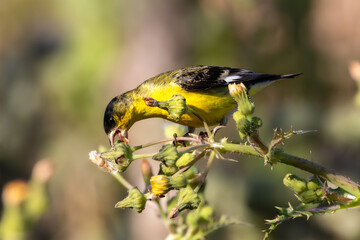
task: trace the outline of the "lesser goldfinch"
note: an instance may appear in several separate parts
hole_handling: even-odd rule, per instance
[[[243,83],[246,87],[250,96],[267,86],[277,79],[294,78],[302,73],[281,75],[256,73],[248,70],[227,67],[211,66],[192,66],[160,74],[145,81],[136,88],[113,98],[106,107],[103,124],[105,132],[108,136],[112,146],[117,133],[121,141],[127,142],[127,132],[134,123],[140,120],[157,117],[162,118],[184,125],[194,128],[203,126],[202,119],[210,126],[221,123],[226,117],[236,106],[236,102],[230,95],[227,85],[231,83]],[[190,112],[185,113],[176,121],[170,117],[168,111],[155,107],[151,107],[146,104],[144,99],[151,98],[161,101],[167,100],[178,93],[186,99],[186,104],[202,118],[201,121],[197,115]]]

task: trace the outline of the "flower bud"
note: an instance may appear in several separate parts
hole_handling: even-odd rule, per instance
[[[310,179],[308,183],[307,184],[308,189],[311,190],[315,191],[316,190],[319,188],[320,188],[324,185],[323,184],[321,181],[318,177],[313,177],[315,178]]]
[[[245,116],[250,115],[254,112],[255,106],[254,104],[248,95],[247,90],[247,89],[243,83],[239,83],[241,84],[229,84],[228,86],[230,95],[232,96],[237,103],[238,105],[238,110],[241,114]]]
[[[284,183],[285,185],[293,190],[298,198],[302,203],[310,203],[319,202],[323,200],[325,195],[322,187],[323,185],[320,179],[316,177],[312,178],[311,180],[307,182],[303,179],[296,176],[292,174],[287,174],[284,179]]]
[[[100,153],[100,157],[104,160],[108,162],[113,163],[119,172],[124,172],[131,163],[133,160],[132,150],[130,146],[127,144],[123,142],[119,141],[117,141],[113,148],[106,152],[104,152]]]
[[[176,147],[172,144],[166,144],[168,145],[163,145],[159,152],[155,155],[153,157],[154,160],[157,160],[162,162],[167,166],[175,166],[176,161],[179,157],[178,151],[177,151]]]
[[[241,139],[245,139],[246,137],[250,135],[254,132],[260,127],[262,126],[262,121],[259,117],[244,116],[241,112],[237,111],[233,113],[233,119],[234,119],[236,123],[236,127],[239,132]]]
[[[172,98],[166,101],[160,101],[158,102],[159,108],[166,110],[169,114],[171,119],[178,121],[182,115],[188,111],[188,110],[186,103],[186,99],[181,95],[179,94],[177,95],[172,96]]]
[[[251,122],[243,115],[240,112],[236,111],[238,112],[234,112],[233,117],[236,123],[236,127],[239,133],[241,139],[245,139],[249,134],[250,136],[251,128]]]
[[[169,216],[170,219],[174,218],[182,211],[186,209],[193,210],[191,209],[196,209],[199,205],[201,201],[197,193],[189,186],[188,186],[185,188],[180,189],[178,201],[175,208],[174,208],[170,211]]]
[[[42,183],[47,183],[54,173],[54,164],[50,161],[46,159],[44,159],[39,161],[35,164],[35,165],[32,171],[32,177],[33,179]]]
[[[183,175],[188,179],[193,179],[199,172],[198,168],[194,167],[196,166],[191,166],[193,167],[190,167],[187,171],[183,172]]]
[[[130,146],[124,142],[120,141],[118,141],[114,144],[113,148],[106,152],[102,152],[101,155],[102,158],[106,160],[111,161],[121,157],[123,157],[128,159],[132,159],[132,150]]]
[[[195,157],[195,153],[185,153],[183,154],[182,154],[180,158],[176,160],[176,166],[180,169],[186,166],[191,162],[193,161]]]
[[[171,188],[176,189],[178,189],[186,187],[187,183],[187,179],[186,178],[183,174],[179,174],[179,175],[168,177],[170,178],[170,182]]]
[[[150,179],[153,174],[152,175],[152,170],[150,165],[148,161],[145,159],[144,158],[141,165],[141,169],[144,181],[146,186],[149,186],[150,184]]]
[[[306,203],[310,203],[315,202],[320,200],[316,194],[315,191],[311,190],[306,190],[308,191],[305,191],[299,195],[301,202]]]
[[[8,183],[6,183],[3,189],[2,196],[3,202],[5,206],[17,206],[24,202],[26,199],[28,195],[28,186],[26,182],[22,180],[15,180]]]
[[[307,184],[305,180],[296,176],[296,175],[291,174],[288,174],[284,177],[283,181],[284,185],[293,190],[296,194],[300,194],[307,190]]]
[[[179,169],[175,166],[171,166],[169,167],[162,163],[160,165],[160,169],[159,174],[163,174],[167,176],[171,176],[175,174]]]
[[[168,177],[164,175],[155,175],[157,176],[152,176],[150,180],[151,188],[151,192],[156,195],[163,195],[170,191],[170,182],[169,177]]]
[[[200,210],[200,215],[204,220],[208,222],[212,221],[214,214],[214,210],[211,206],[207,205],[203,206],[202,206]]]
[[[146,198],[143,193],[141,193],[136,187],[131,189],[128,192],[128,196],[124,199],[123,200],[118,202],[115,206],[115,208],[132,208],[138,212],[139,213],[140,213],[144,210],[146,203]]]
[[[254,112],[255,106],[254,104],[248,95],[247,90],[244,84],[240,83],[241,84],[232,84],[228,85],[230,95],[234,98],[238,105],[238,111],[234,112],[233,117],[236,123],[236,127],[239,132],[241,139],[245,139],[246,137],[250,135],[258,129],[262,124],[261,118],[255,117],[251,117],[251,114]]]
[[[360,83],[360,62],[358,61],[351,61],[349,65],[349,71],[350,75],[355,81]]]
[[[200,220],[201,222],[201,217],[197,211],[192,211],[188,213],[186,217],[186,221],[187,225],[193,227],[191,228],[197,229],[199,226]]]
[[[152,176],[150,180],[150,182],[152,190],[151,190],[153,194],[158,195],[163,195],[173,189],[178,189],[186,187],[187,183],[187,180],[185,176],[181,174],[180,174],[176,176],[168,176],[162,175]]]

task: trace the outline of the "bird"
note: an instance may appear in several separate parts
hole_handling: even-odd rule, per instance
[[[111,146],[113,146],[117,134],[120,141],[128,143],[128,130],[132,127],[135,122],[145,119],[152,118],[162,118],[187,126],[192,129],[202,127],[204,120],[210,127],[224,122],[227,116],[237,105],[236,101],[229,95],[228,85],[233,83],[237,84],[244,83],[250,97],[276,80],[283,79],[293,78],[303,73],[277,75],[279,74],[269,74],[257,73],[249,70],[229,67],[198,65],[165,72],[160,74],[145,81],[136,88],[115,97],[109,102],[105,110],[103,125],[105,132],[109,139]],[[184,114],[177,120],[173,119],[166,110],[149,106],[144,99],[154,99],[158,101],[165,101],[178,94],[182,95],[186,100],[186,105],[190,107],[195,112],[188,112]]]

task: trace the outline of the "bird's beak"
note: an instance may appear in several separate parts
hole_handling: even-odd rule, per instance
[[[115,129],[111,131],[108,135],[108,137],[112,148],[114,146],[115,138],[115,137],[117,133],[120,140],[121,141],[126,143],[127,144],[129,143],[128,139],[126,138],[128,138],[128,134],[126,129]]]

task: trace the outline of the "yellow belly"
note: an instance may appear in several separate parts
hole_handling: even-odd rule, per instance
[[[228,87],[197,91],[187,91],[175,84],[166,84],[168,85],[156,86],[150,89],[146,89],[141,95],[147,94],[151,97],[159,101],[169,100],[174,94],[180,94],[185,97],[188,106],[203,118],[208,125],[214,125],[219,124],[221,120],[227,116],[230,111],[234,109],[236,103],[229,94],[227,88]],[[146,118],[158,117],[192,127],[200,127],[204,124],[193,114],[189,113],[183,114],[177,122],[170,118],[168,112],[159,108],[147,106],[142,99],[139,99],[137,104],[137,116],[134,117],[138,120]]]

